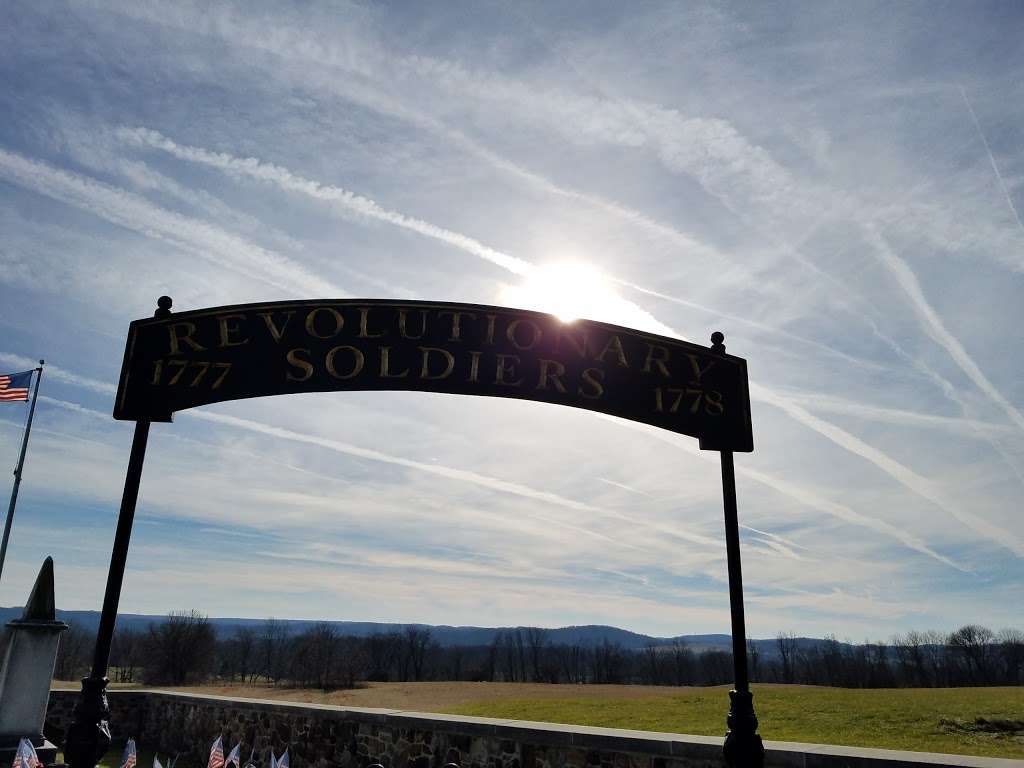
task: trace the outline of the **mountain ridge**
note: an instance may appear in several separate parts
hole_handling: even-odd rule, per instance
[[[721,633],[689,634],[667,637],[652,636],[612,626],[596,625],[573,625],[555,628],[544,628],[546,639],[549,643],[594,647],[604,642],[615,643],[629,650],[639,650],[653,645],[666,646],[680,640],[693,650],[716,650],[731,651],[731,635]],[[533,628],[527,626],[483,627],[467,625],[437,625],[414,623],[349,621],[326,621],[342,634],[364,637],[377,633],[401,632],[410,627],[429,629],[434,640],[444,647],[490,645],[499,633]],[[208,617],[220,637],[228,637],[240,628],[260,628],[268,619],[228,617]],[[57,609],[57,618],[91,633],[98,628],[100,613],[96,611]],[[143,631],[168,619],[166,615],[122,613],[118,615],[117,627]],[[306,619],[279,619],[291,636],[299,634],[322,621]],[[0,622],[5,623],[21,616],[21,607],[0,607]],[[752,639],[755,646],[769,656],[775,651],[776,639]],[[821,639],[801,637],[796,639],[799,646],[819,644]]]

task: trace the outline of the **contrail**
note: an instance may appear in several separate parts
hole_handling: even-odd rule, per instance
[[[868,240],[873,244],[881,262],[892,273],[910,301],[912,307],[930,337],[946,351],[974,384],[995,403],[1000,406],[1020,429],[1024,431],[1024,415],[998,391],[981,370],[956,337],[950,332],[927,300],[914,273],[906,262],[891,248],[886,240],[872,227],[867,227]]]
[[[976,432],[984,440],[986,436],[1010,433],[1017,434],[1017,428],[1010,425],[962,417],[936,415],[872,405],[828,395],[812,392],[786,391],[785,396],[790,399],[795,399],[806,405],[811,410],[850,415],[882,423],[915,426],[944,430],[960,436],[965,436]]]
[[[0,176],[28,189],[92,213],[117,225],[144,235],[171,243],[221,267],[291,293],[345,297],[347,293],[284,256],[270,251],[211,225],[159,207],[141,197],[91,178],[59,169],[0,148]]]
[[[48,362],[45,366],[45,373],[46,377],[77,386],[86,388],[102,394],[116,395],[116,385],[83,376],[70,372]],[[16,367],[33,368],[38,365],[38,361],[24,356],[4,352],[0,352],[0,360],[4,365]]]
[[[213,167],[230,174],[241,175],[276,184],[279,188],[337,204],[350,211],[392,224],[449,244],[518,275],[528,274],[537,267],[533,262],[498,251],[471,237],[401,213],[386,209],[374,201],[338,186],[329,185],[296,175],[286,168],[254,158],[242,158],[197,147],[181,145],[152,129],[121,127],[116,132],[121,139],[137,146],[146,146],[166,152],[180,159]],[[734,321],[808,345],[862,367],[871,366],[869,362],[853,357],[826,345],[781,329],[668,295],[610,275],[612,282],[638,292]],[[562,189],[546,182],[549,191],[594,202],[583,194]],[[683,234],[675,232],[690,249],[704,248]],[[642,213],[622,211],[623,215],[635,220],[644,219]]]
[[[653,528],[658,526],[643,523],[614,512],[545,491],[540,491],[518,483],[502,480],[470,471],[437,464],[420,462],[399,457],[336,440],[297,432],[247,419],[206,411],[191,411],[190,415],[204,420],[236,427],[288,440],[317,446],[356,457],[421,471],[448,479],[472,484],[496,491],[534,500],[577,511],[623,519]],[[674,528],[658,530],[687,541],[709,547],[720,548],[720,542],[713,538]],[[598,533],[590,532],[594,536],[611,541],[615,541]]]
[[[823,435],[839,446],[871,463],[912,492],[939,507],[974,532],[1010,550],[1020,557],[1024,557],[1024,543],[1007,531],[970,512],[959,510],[940,496],[931,482],[883,452],[833,424],[818,418],[795,403],[752,382],[750,389],[752,398],[757,393],[757,399],[779,408],[800,423]]]
[[[497,491],[544,502],[576,511],[619,519],[654,530],[659,533],[704,546],[718,548],[720,544],[716,539],[676,528],[669,528],[629,517],[617,512],[600,508],[551,493],[537,490],[521,484],[505,481],[470,471],[402,458],[343,442],[283,429],[252,420],[205,411],[190,411],[188,415],[207,421],[214,422],[294,441],[314,445],[361,458],[387,463],[433,474],[461,482],[466,482]],[[116,386],[51,366],[46,370],[56,378],[70,384],[104,394],[116,394]],[[39,399],[64,408],[97,418],[110,419],[110,415],[74,403],[41,395]],[[0,361],[19,366],[31,361],[21,356],[0,351]],[[574,527],[567,523],[557,522],[560,525]],[[594,536],[608,538],[591,531]]]
[[[179,145],[158,132],[143,128],[120,128],[119,135],[125,140],[165,151],[181,159],[211,166],[230,173],[236,173],[273,182],[285,189],[296,191],[321,199],[337,202],[347,208],[442,240],[516,274],[527,274],[537,268],[532,262],[501,253],[472,238],[383,208],[373,201],[339,187],[333,187],[294,175],[287,169],[252,158],[240,158],[199,148]],[[982,519],[969,513],[957,511],[936,494],[930,483],[884,453],[765,387],[755,383],[750,386],[751,397],[778,407],[797,422],[820,434],[841,447],[869,461],[909,490],[933,503],[976,532],[1010,548],[1016,554],[1024,557],[1024,544]],[[685,337],[660,323],[667,335]],[[987,382],[976,366],[977,375]],[[641,311],[637,305],[626,302]]]
[[[964,573],[974,573],[971,570],[940,554],[926,545],[924,541],[907,531],[882,520],[865,515],[845,505],[819,495],[796,484],[773,475],[746,467],[738,464],[735,468],[737,474],[757,482],[808,507],[815,509],[848,523],[872,530],[882,535],[893,538],[905,546]],[[615,422],[627,428],[642,432],[650,437],[693,455],[710,460],[701,450],[686,440],[659,430],[597,413],[599,418]]]
[[[117,130],[121,138],[139,145],[147,145],[164,151],[181,159],[214,167],[229,173],[272,182],[284,189],[303,193],[311,197],[337,204],[353,212],[397,226],[452,245],[519,275],[526,274],[532,266],[523,260],[500,252],[466,235],[382,207],[372,200],[340,187],[328,185],[297,176],[285,168],[253,158],[240,158],[195,147],[179,145],[158,132],[143,128]]]
[[[1024,232],[1024,226],[997,164],[986,137],[981,127],[975,111],[969,99],[965,88],[960,84],[959,89],[968,110],[990,161],[991,166],[998,181],[999,186],[1019,228]]]

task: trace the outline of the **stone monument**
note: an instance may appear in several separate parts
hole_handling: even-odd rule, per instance
[[[31,741],[43,765],[54,765],[58,748],[44,737],[43,728],[60,636],[68,627],[66,623],[55,619],[53,560],[48,556],[42,566],[21,618],[8,621],[0,638],[0,766],[11,765],[20,738],[27,738]]]

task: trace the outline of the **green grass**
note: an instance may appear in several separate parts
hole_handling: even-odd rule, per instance
[[[804,742],[1024,759],[1024,733],[999,735],[962,729],[942,721],[973,724],[976,718],[1024,720],[1024,687],[933,689],[886,689],[858,690],[803,686],[755,686],[754,699],[762,736],[768,740]],[[718,687],[644,699],[578,698],[555,700],[508,700],[464,705],[447,711],[454,714],[705,735],[724,735],[727,704],[726,688]]]

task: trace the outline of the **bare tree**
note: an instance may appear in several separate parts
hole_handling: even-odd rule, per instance
[[[693,684],[694,654],[683,640],[675,638],[670,645],[670,655],[672,666],[673,684],[679,686]]]
[[[162,623],[150,625],[145,641],[146,650],[145,677],[147,682],[178,685],[205,680],[209,675],[215,658],[216,636],[214,629],[206,616],[193,610],[186,612],[171,612]]]
[[[579,642],[559,646],[557,653],[559,660],[559,666],[566,681],[573,684],[581,684],[586,682],[586,673],[588,652]]]
[[[1005,628],[999,631],[997,638],[1000,648],[1000,655],[1004,668],[1004,682],[1011,685],[1018,685],[1022,683],[1022,669],[1024,669],[1024,632],[1011,628]]]
[[[642,678],[645,683],[652,685],[658,685],[663,683],[663,655],[660,650],[659,646],[654,643],[650,643],[641,650],[643,661],[641,669]]]
[[[750,675],[750,680],[755,681],[760,680],[760,651],[755,641],[748,638],[747,645],[747,651],[749,663]]]
[[[116,631],[112,639],[111,649],[109,662],[118,682],[134,682],[136,671],[141,662],[142,648],[144,638],[140,632],[126,628],[121,628]]]
[[[413,680],[419,681],[423,679],[423,674],[427,657],[427,651],[431,644],[431,631],[424,627],[406,626],[403,635],[402,655],[407,662],[406,667],[411,674]]]
[[[532,678],[536,682],[541,681],[542,677],[542,663],[545,650],[548,643],[547,637],[548,633],[546,630],[536,627],[528,627],[525,632],[526,638],[526,643],[528,647]]]
[[[59,647],[54,670],[54,678],[61,680],[74,680],[84,675],[89,663],[89,658],[93,645],[94,636],[77,625],[72,623],[66,631],[62,633],[59,643]]]
[[[624,650],[618,642],[610,642],[605,638],[601,644],[595,647],[591,656],[592,678],[593,683],[622,683],[626,666],[626,660]]]
[[[284,676],[286,665],[285,652],[288,639],[287,626],[282,622],[272,617],[266,620],[260,628],[257,638],[257,649],[260,672],[270,683],[275,684]]]
[[[961,658],[967,670],[969,678],[975,683],[984,683],[989,682],[992,657],[992,647],[995,637],[993,632],[988,628],[978,625],[965,625],[949,635],[948,643],[951,647]]]
[[[374,633],[367,638],[366,645],[368,672],[367,679],[382,682],[390,680],[401,653],[402,637],[396,632],[388,633]]]
[[[776,637],[777,645],[781,662],[781,670],[782,682],[787,683],[794,683],[795,659],[798,647],[797,639],[794,633],[779,632]]]

